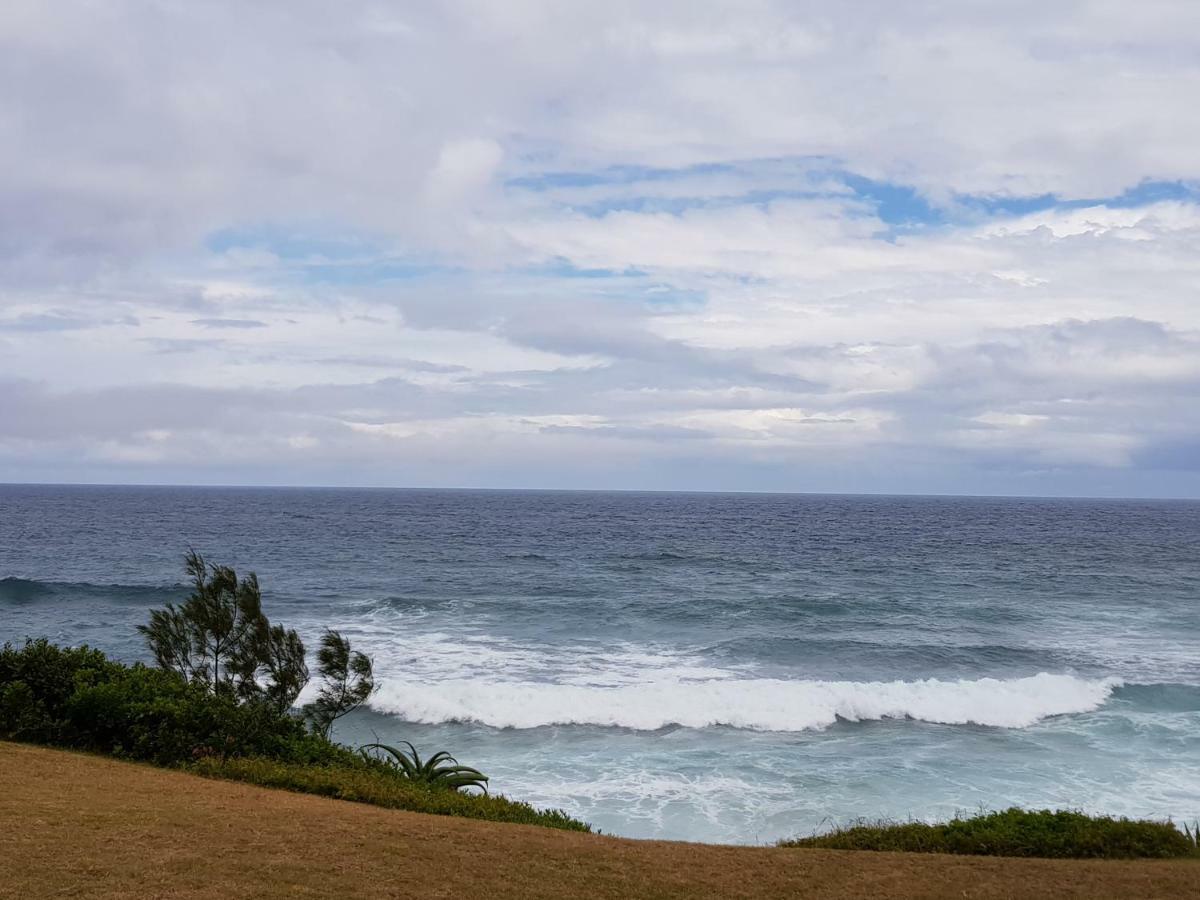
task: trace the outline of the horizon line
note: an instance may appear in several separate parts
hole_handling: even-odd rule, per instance
[[[1200,497],[1111,496],[1076,494],[998,494],[867,491],[743,490],[645,488],[488,487],[464,485],[456,486],[295,484],[132,482],[18,482],[0,481],[0,487],[123,488],[143,489],[150,488],[208,490],[234,490],[395,491],[419,492],[424,491],[518,493],[662,494],[690,495],[852,497],[951,499],[1068,500],[1124,502],[1167,502],[1200,503]]]

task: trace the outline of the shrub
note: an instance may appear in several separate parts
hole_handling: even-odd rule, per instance
[[[121,666],[110,661],[99,651],[87,647],[65,648],[52,644],[44,638],[27,642],[19,649],[6,642],[0,650],[0,737],[37,742],[57,743],[64,739],[65,715],[68,702],[78,689],[108,679]]]
[[[497,795],[473,795],[407,779],[378,761],[360,760],[355,764],[322,765],[303,765],[259,758],[244,757],[221,760],[213,758],[200,760],[188,768],[197,774],[409,811],[542,826],[590,833],[591,827],[559,810],[539,810],[528,804]]]
[[[38,639],[19,649],[7,643],[0,651],[0,738],[59,745],[170,765],[187,762],[199,755],[259,754],[303,761],[354,758],[354,754],[309,733],[300,720],[280,713],[270,702],[238,702],[233,696],[212,694],[203,684],[188,682],[176,672],[136,665],[124,666],[89,648],[62,648]]]
[[[1142,821],[1108,817],[1092,817],[1076,811],[1025,810],[1014,808],[967,818],[956,818],[946,823],[896,822],[859,823],[820,835],[781,842],[781,846],[817,848],[1059,858],[1159,858],[1197,856],[1196,844],[1169,822]]]
[[[44,703],[35,696],[33,691],[25,681],[14,681],[0,688],[0,737],[33,742],[48,742],[55,734],[55,723],[47,711]]]
[[[299,720],[280,714],[270,703],[238,703],[233,697],[212,695],[201,685],[185,682],[174,673],[137,665],[116,673],[109,681],[80,690],[69,703],[66,714],[73,746],[168,765],[186,762],[200,756],[261,754],[291,758],[320,757],[325,743],[309,734]]]

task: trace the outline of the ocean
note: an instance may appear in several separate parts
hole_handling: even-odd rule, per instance
[[[135,628],[154,606],[186,596],[182,559],[187,548],[260,577],[269,618],[298,630],[312,648],[324,626],[339,629],[373,657],[381,687],[367,710],[347,718],[335,737],[346,743],[410,740],[423,750],[446,749],[489,774],[493,790],[582,817],[606,832],[630,836],[762,844],[864,817],[935,818],[1016,804],[1192,821],[1200,817],[1200,502],[850,496],[492,491],[0,486],[0,642],[33,636],[93,645],[129,661],[148,658]]]

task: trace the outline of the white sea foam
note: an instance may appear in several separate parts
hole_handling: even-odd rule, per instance
[[[1115,679],[1088,680],[1069,675],[1042,673],[1026,678],[941,681],[850,682],[735,678],[702,681],[660,680],[614,686],[540,682],[457,679],[432,682],[387,681],[371,703],[374,708],[410,721],[428,723],[472,721],[495,727],[527,728],[572,724],[651,730],[670,725],[698,728],[718,725],[769,731],[800,731],[826,728],[839,720],[858,721],[907,718],[933,723],[985,725],[1012,728],[1026,727],[1050,716],[1086,712],[1100,707],[1120,682]]]

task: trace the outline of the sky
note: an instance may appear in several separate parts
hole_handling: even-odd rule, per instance
[[[823,2],[315,2],[6,0],[0,7],[0,481],[782,491],[1200,497],[1200,4],[1182,0]]]

